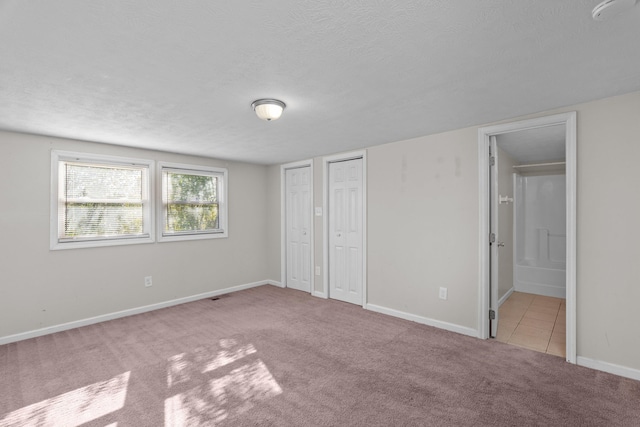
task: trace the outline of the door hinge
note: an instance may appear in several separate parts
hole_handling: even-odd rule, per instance
[[[491,156],[490,159],[490,166],[495,166],[495,156]]]
[[[489,240],[490,243],[495,243],[496,239],[496,237],[495,233],[490,233]]]
[[[495,310],[489,310],[489,319],[491,320],[495,320]]]

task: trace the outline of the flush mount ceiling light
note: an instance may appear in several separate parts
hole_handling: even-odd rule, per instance
[[[261,99],[254,101],[251,105],[257,116],[261,119],[267,121],[277,120],[281,116],[283,111],[286,106],[284,102],[274,99]]]
[[[636,0],[605,0],[594,8],[592,12],[593,19],[597,21],[601,21],[620,14],[625,11],[631,8],[636,4]]]

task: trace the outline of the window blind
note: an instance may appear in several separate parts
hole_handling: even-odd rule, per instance
[[[59,166],[61,185],[59,185],[59,241],[78,240],[89,240],[109,238],[117,238],[140,237],[148,235],[145,219],[145,204],[147,203],[146,186],[148,179],[148,168],[144,166],[107,165],[61,161]]]

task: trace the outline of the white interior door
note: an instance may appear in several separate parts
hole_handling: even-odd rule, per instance
[[[308,292],[311,292],[311,249],[310,245],[311,239],[311,187],[310,166],[292,169],[287,169],[285,177],[286,229],[286,286],[292,288]]]
[[[498,322],[499,290],[499,248],[505,244],[500,241],[499,230],[499,201],[498,178],[498,154],[496,140],[496,136],[490,136],[490,155],[491,157],[490,168],[490,231],[491,235],[489,240],[491,248],[490,253],[491,260],[490,265],[490,336],[495,338],[497,336]]]
[[[355,304],[362,305],[363,301],[363,178],[363,159],[352,160],[329,163],[329,277],[329,297]]]

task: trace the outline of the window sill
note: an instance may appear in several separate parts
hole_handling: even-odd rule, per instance
[[[143,244],[154,243],[154,239],[151,237],[143,237],[139,238],[111,239],[88,241],[69,241],[65,242],[51,241],[50,250],[61,250],[74,249],[98,247],[118,246],[138,244]]]
[[[160,234],[158,236],[158,242],[163,243],[177,241],[200,240],[212,239],[227,238],[228,234],[227,230],[222,232],[209,233],[193,234],[187,234],[167,235],[167,236]]]

